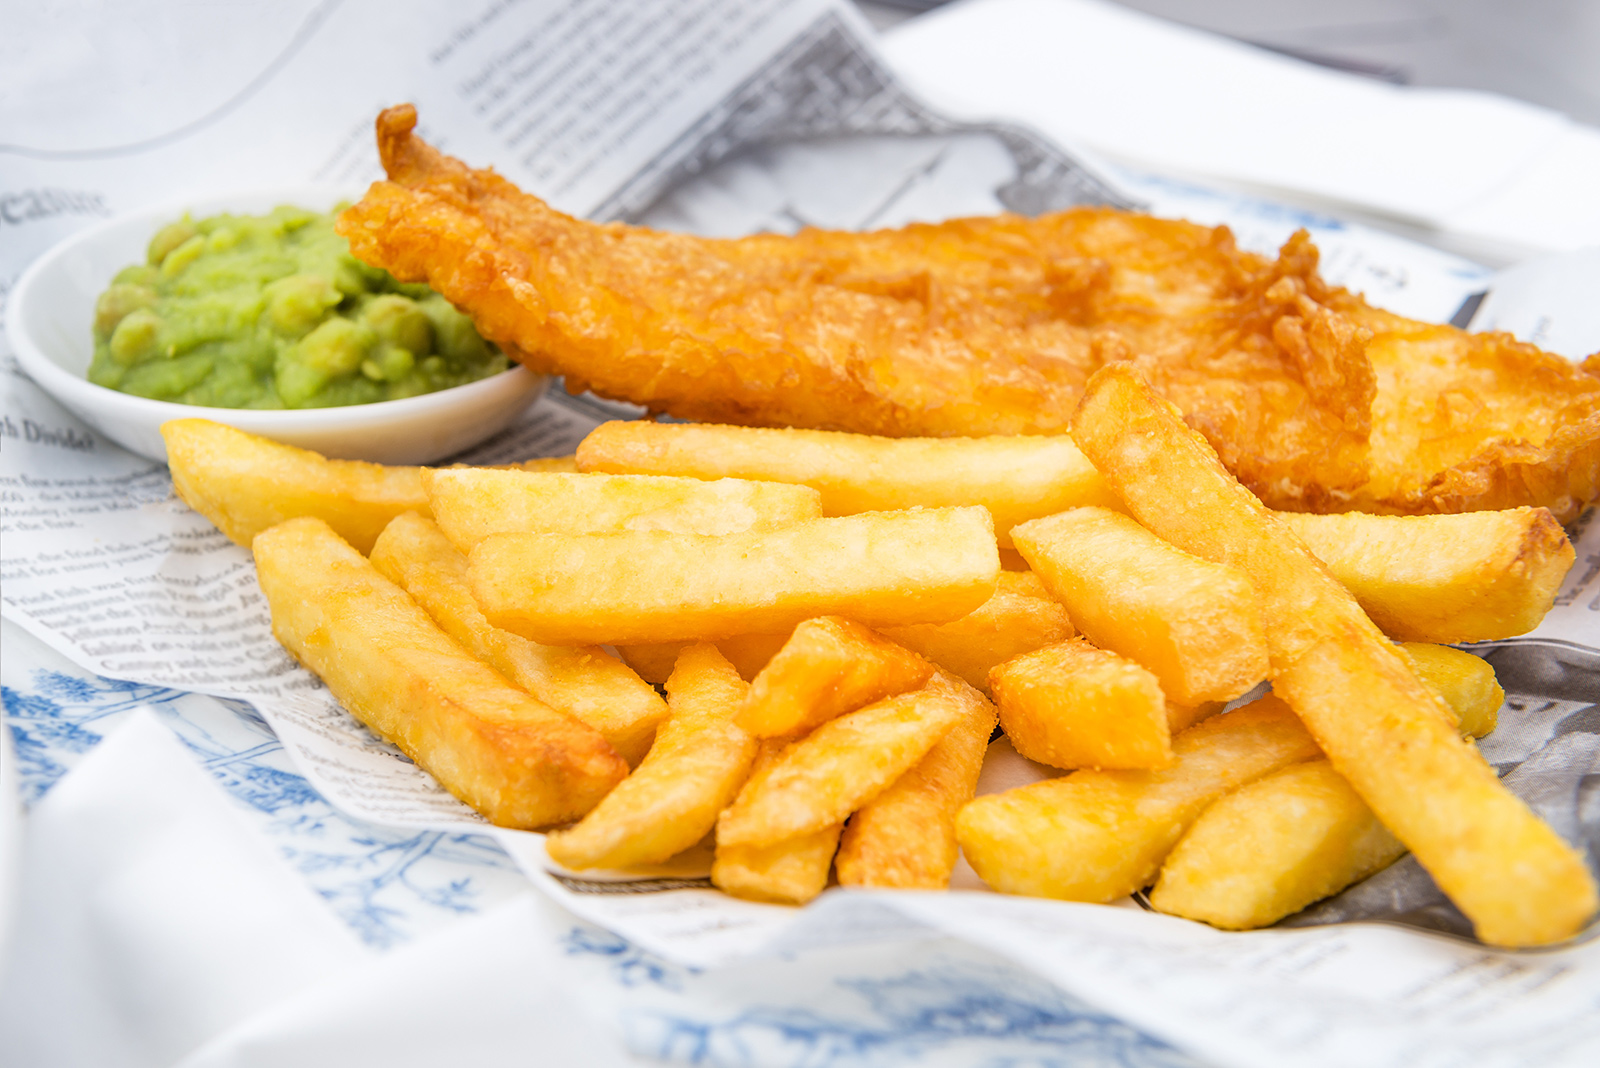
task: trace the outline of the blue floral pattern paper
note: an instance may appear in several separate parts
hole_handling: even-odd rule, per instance
[[[15,744],[22,797],[29,805],[41,797],[134,708],[147,707],[162,719],[317,893],[369,945],[382,949],[404,942],[454,917],[473,913],[527,887],[525,878],[494,840],[484,835],[396,829],[353,820],[326,801],[294,768],[279,740],[251,705],[137,683],[105,679],[80,670],[36,645],[7,624],[3,695],[5,714]]]

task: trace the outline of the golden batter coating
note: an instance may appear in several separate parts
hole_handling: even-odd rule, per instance
[[[1429,512],[1544,505],[1566,520],[1600,496],[1600,375],[1501,335],[1472,335],[1391,315],[1320,279],[1315,248],[1303,232],[1289,239],[1275,261],[1237,249],[1229,231],[1106,209],[1081,208],[1035,218],[1004,215],[866,233],[817,231],[720,240],[579,220],[556,211],[499,176],[444,156],[413,135],[416,113],[408,104],[384,111],[376,127],[388,176],[339,220],[355,254],[407,281],[425,281],[471,315],[480,331],[529,367],[566,376],[569,385],[691,419],[750,425],[837,429],[892,436],[1064,433],[1087,378],[1108,361],[1130,361],[1211,441],[1230,470],[1272,507],[1289,510]]]

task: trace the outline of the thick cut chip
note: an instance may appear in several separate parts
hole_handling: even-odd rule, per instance
[[[491,625],[473,598],[467,579],[467,562],[431,520],[407,512],[390,523],[371,550],[371,562],[382,574],[407,591],[454,640],[536,698],[598,730],[630,765],[636,765],[649,749],[657,727],[667,714],[667,707],[655,690],[624,664],[598,646],[576,647],[543,646]]]
[[[753,681],[789,639],[789,633],[740,635],[715,642],[719,652],[731,662],[745,681]],[[618,651],[624,661],[646,681],[654,685],[664,685],[674,666],[678,655],[690,642],[667,642],[653,644],[621,646]]]
[[[1153,671],[1166,695],[1183,706],[1230,699],[1246,693],[1268,675],[1268,654],[1255,591],[1246,575],[1173,547],[1125,515],[1099,508],[1081,508],[1025,523],[1012,532],[1018,547],[1050,592],[1064,604],[1075,627],[1097,646],[1120,654]]]
[[[973,688],[964,685],[959,688],[968,706],[964,717],[916,765],[852,815],[844,831],[835,862],[840,885],[918,889],[941,889],[947,887],[959,853],[954,829],[956,814],[973,796],[997,717],[993,706]]]
[[[1405,847],[1378,821],[1369,808],[1326,760],[1316,760],[1283,769],[1260,779],[1217,801],[1200,816],[1167,858],[1149,900],[1160,911],[1235,930],[1267,926],[1386,867],[1405,852]]]
[[[470,555],[473,591],[492,622],[534,640],[554,644],[630,644],[722,639],[744,634],[784,632],[817,615],[842,615],[870,626],[952,621],[976,609],[993,595],[1000,570],[989,516],[981,507],[900,511],[816,520],[774,531],[709,536],[652,531],[589,535],[503,534],[487,537]]]
[[[1182,706],[1169,701],[1165,704],[1169,735],[1174,736],[1201,721],[1223,711],[1227,702],[1209,702],[1192,706]]]
[[[1505,693],[1498,683],[1493,667],[1484,659],[1467,652],[1445,646],[1421,643],[1404,643],[1403,647],[1417,676],[1440,695],[1457,716],[1459,732],[1474,738],[1482,738],[1495,728],[1499,711],[1505,702]]]
[[[1406,850],[1326,759],[1276,772],[1218,801],[1203,814],[1167,860],[1150,900],[1157,909],[1234,930],[1268,925],[1362,879],[1397,859]],[[1491,729],[1503,695],[1488,664],[1476,656],[1444,646],[1410,644],[1405,647],[1423,681],[1439,691],[1460,718],[1462,733],[1480,736]]]
[[[1250,577],[1260,594],[1273,661],[1274,690],[1295,708],[1333,764],[1473,923],[1480,940],[1499,945],[1534,945],[1560,941],[1581,931],[1600,901],[1582,857],[1506,789],[1476,751],[1458,737],[1448,707],[1417,676],[1346,591],[1286,526],[1225,471],[1204,439],[1184,425],[1180,414],[1126,368],[1112,365],[1095,374],[1074,419],[1074,437],[1143,524],[1170,542],[1204,557],[1238,567]]]
[[[671,713],[642,764],[575,827],[550,833],[545,843],[551,858],[570,868],[617,868],[662,862],[695,844],[713,829],[719,813],[733,800],[748,775],[759,743],[733,722],[749,688],[729,662],[708,643],[685,648],[667,683]]]
[[[616,421],[598,426],[578,447],[578,464],[585,471],[649,473],[708,479],[730,477],[807,485],[821,491],[824,514],[834,516],[924,506],[982,505],[992,512],[1000,546],[1010,547],[1009,530],[1018,523],[1079,505],[1121,506],[1069,436],[998,436],[967,438],[896,438],[817,430],[767,429],[721,425]]]
[[[975,799],[958,815],[957,834],[963,852],[979,876],[991,887],[1002,892],[1089,902],[1108,902],[1148,885],[1186,828],[1217,798],[1238,787],[1282,767],[1318,757],[1317,746],[1288,706],[1270,695],[1240,709],[1207,720],[1173,739],[1174,762],[1166,768],[1149,771],[1083,771]]]
[[[710,879],[718,888],[731,895],[752,900],[795,905],[803,904],[819,895],[825,887],[843,827],[836,825],[807,835],[762,846],[717,846]]]
[[[717,840],[711,876],[714,885],[732,895],[753,900],[787,904],[803,904],[818,895],[825,888],[842,827],[833,826],[808,835],[763,846],[729,846]],[[750,778],[761,776],[776,762],[794,738],[760,739]]]
[[[966,714],[970,702],[960,682],[935,673],[922,689],[891,697],[826,722],[805,737],[784,749],[768,768],[752,774],[736,801],[719,819],[717,834],[719,846],[764,845],[809,834],[837,824],[878,794],[926,755]]]
[[[249,548],[255,535],[288,519],[306,516],[319,518],[359,551],[366,554],[391,518],[408,511],[428,514],[428,499],[420,481],[421,468],[386,466],[358,461],[330,460],[315,452],[283,444],[204,419],[180,419],[162,425],[174,487],[179,497],[211,521],[232,541]]]
[[[802,622],[778,652],[755,677],[738,722],[756,737],[774,737],[802,732],[875,701],[921,687],[933,673],[933,664],[851,620],[828,616]]]
[[[518,469],[531,472],[557,472],[578,473],[575,455],[533,458],[511,465],[511,469]]]
[[[997,667],[990,676],[1001,725],[1017,752],[1033,761],[1060,768],[1159,768],[1171,763],[1172,753],[1166,704],[1159,682],[1151,672],[1130,660],[1095,647],[1080,637],[1021,656]]]
[[[1534,629],[1548,612],[1576,553],[1555,517],[1545,508],[1523,507],[1504,511],[1422,516],[1382,516],[1353,513],[1326,515],[1279,513],[1279,517],[1354,596],[1368,616],[1390,636],[1403,641],[1453,643],[1507,638]]]
[[[253,546],[259,579],[271,610],[273,634],[298,660],[322,678],[344,707],[377,733],[400,748],[455,795],[499,826],[537,828],[581,817],[627,775],[627,766],[598,732],[519,690],[448,637],[405,592],[393,584],[318,518],[292,519],[257,536]]]
[[[620,658],[645,681],[653,686],[663,686],[670,675],[679,654],[693,642],[665,642],[636,645],[623,645],[616,647]]]
[[[1393,833],[1407,844],[1439,886],[1473,922],[1479,939],[1494,945],[1541,945],[1564,940],[1581,930],[1597,909],[1595,881],[1577,852],[1500,783],[1494,769],[1429,707],[1429,700],[1439,700],[1383,639],[1348,633],[1316,645],[1274,680],[1274,690],[1292,705],[1319,741],[1333,765]]]
[[[995,594],[977,610],[951,623],[884,628],[884,635],[963,679],[969,684],[987,693],[989,673],[996,666],[1016,656],[1065,640],[1075,635],[1066,610],[1049,595],[1033,571],[1001,571]]]
[[[1131,369],[1111,364],[1095,375],[1074,418],[1074,437],[1122,498],[1141,525],[1168,543],[1204,559],[1236,567],[1255,585],[1273,670],[1280,669],[1324,638],[1335,623],[1380,634],[1337,580],[1286,527],[1224,469],[1206,440],[1188,428],[1176,408],[1157,396]]]
[[[709,482],[688,478],[517,471],[476,468],[453,468],[427,472],[422,478],[436,521],[458,549],[467,554],[486,537],[498,533],[539,532],[572,534],[654,530],[713,535],[779,528],[821,516],[820,495],[805,487],[727,479]]]

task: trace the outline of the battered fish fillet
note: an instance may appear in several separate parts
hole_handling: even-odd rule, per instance
[[[1229,231],[1105,209],[1076,209],[1032,219],[1008,215],[866,233],[816,231],[719,240],[578,220],[556,211],[489,170],[472,170],[414,137],[415,109],[401,105],[378,117],[378,142],[387,174],[338,223],[356,255],[408,281],[425,281],[471,315],[481,332],[533,369],[567,376],[568,384],[693,420],[927,436],[1064,433],[1087,378],[1106,361],[1131,361],[1215,445],[1226,465],[1272,507],[1286,510],[1424,512],[1544,505],[1566,520],[1600,496],[1600,375],[1502,335],[1471,335],[1385,313],[1318,277],[1316,249],[1303,232],[1290,239],[1275,262],[1237,249]]]

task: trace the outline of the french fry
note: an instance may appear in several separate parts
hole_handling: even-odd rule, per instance
[[[1493,771],[1458,735],[1443,699],[1423,684],[1351,597],[1285,526],[1227,473],[1206,441],[1184,425],[1180,415],[1123,365],[1109,365],[1092,377],[1074,420],[1074,437],[1144,525],[1180,548],[1239,568],[1253,580],[1261,599],[1274,670],[1274,690],[1295,708],[1333,764],[1473,922],[1479,938],[1493,944],[1519,946],[1558,942],[1580,930],[1597,908],[1596,886],[1580,855],[1501,785]]]
[[[745,680],[753,681],[789,640],[790,633],[775,634],[744,634],[720,640],[716,643],[719,650],[735,667]]]
[[[1150,900],[1156,909],[1233,930],[1266,926],[1370,875],[1404,854],[1405,849],[1325,758],[1287,768],[1248,785],[1216,802],[1197,820],[1166,861]],[[1491,729],[1503,695],[1488,664],[1472,654],[1442,646],[1409,644],[1405,647],[1424,682],[1439,691],[1461,720],[1462,733],[1480,735]]]
[[[368,552],[381,531],[393,517],[409,510],[428,515],[428,500],[420,480],[421,469],[324,458],[320,454],[253,435],[204,419],[179,419],[162,424],[174,488],[180,498],[211,521],[231,540],[248,548],[257,534],[286,520],[303,516],[318,517],[361,553]]]
[[[1231,565],[1246,575],[1256,587],[1273,670],[1280,670],[1340,626],[1381,635],[1338,581],[1285,526],[1225,470],[1207,442],[1183,423],[1178,409],[1158,397],[1129,367],[1109,364],[1093,377],[1074,418],[1075,436],[1143,527],[1169,543],[1203,559]]]
[[[1274,688],[1292,705],[1319,740],[1332,763],[1394,834],[1406,843],[1450,899],[1473,921],[1478,938],[1492,945],[1545,945],[1573,936],[1594,914],[1597,904],[1595,883],[1580,855],[1503,786],[1493,770],[1470,745],[1425,708],[1425,699],[1439,700],[1384,641],[1364,634],[1345,634],[1314,647],[1274,679]]]
[[[1156,910],[1205,922],[1221,928],[1239,930],[1267,926],[1382,869],[1404,854],[1405,848],[1383,825],[1327,760],[1315,760],[1285,768],[1244,786],[1214,803],[1197,819],[1166,860],[1149,899]]]
[[[619,868],[662,862],[700,841],[714,826],[719,813],[733,800],[749,773],[759,743],[734,723],[749,686],[712,645],[701,643],[683,650],[667,683],[671,713],[641,765],[574,827],[549,833],[545,841],[550,857],[569,868]]]
[[[842,827],[832,826],[808,835],[763,846],[729,846],[717,840],[710,877],[714,885],[731,895],[753,900],[798,905],[811,900],[825,888]],[[795,738],[785,737],[760,739],[750,778],[765,775]]]
[[[532,472],[550,473],[555,472],[578,473],[575,455],[557,457],[545,457],[528,459],[512,466],[512,468]]]
[[[467,562],[431,520],[408,512],[394,519],[379,537],[370,554],[371,562],[385,577],[407,591],[454,640],[532,696],[598,730],[630,765],[637,765],[649,749],[659,723],[667,717],[667,706],[651,686],[599,646],[563,647],[540,645],[489,624],[473,597],[467,579]]]
[[[728,479],[713,482],[656,476],[605,475],[470,468],[452,468],[426,472],[421,478],[434,516],[447,537],[465,554],[487,537],[499,533],[538,532],[577,534],[656,530],[709,535],[776,529],[821,516],[820,495],[806,487]]]
[[[795,905],[803,904],[817,896],[825,888],[842,827],[837,825],[807,835],[762,846],[718,846],[711,872],[712,883],[730,895],[753,900]]]
[[[784,750],[767,768],[753,774],[736,800],[718,819],[718,846],[761,846],[814,833],[838,824],[915,765],[967,712],[971,701],[963,692],[964,684],[935,673],[922,689],[888,698],[826,722]]]
[[[995,668],[990,677],[1001,725],[1017,752],[1028,759],[1059,768],[1158,768],[1170,764],[1173,758],[1165,698],[1156,676],[1135,662],[1096,648],[1080,637],[1020,656]]]
[[[967,706],[963,718],[912,768],[852,815],[842,834],[835,864],[840,885],[921,889],[946,889],[959,853],[954,829],[956,814],[973,796],[996,719],[995,708],[972,687],[959,687]]]
[[[920,688],[934,672],[933,664],[851,620],[826,616],[802,622],[755,678],[738,720],[741,726],[756,737],[774,737],[804,732],[837,716],[894,695]]]
[[[1055,598],[1064,604],[1074,626],[1099,647],[1119,654],[1153,671],[1167,697],[1184,706],[1237,697],[1247,692],[1268,675],[1268,654],[1255,591],[1247,577],[1232,568],[1205,560],[1171,546],[1123,514],[1097,508],[1080,508],[1022,524],[1012,532],[1018,547]]]
[[[990,670],[1002,663],[1022,654],[1071,638],[1075,633],[1065,608],[1051,597],[1033,571],[1001,571],[995,594],[974,612],[949,623],[884,628],[884,636],[917,653],[984,692],[988,692]]]
[[[693,642],[665,642],[645,644],[616,646],[617,652],[624,663],[633,670],[645,681],[653,686],[664,686],[676,662],[677,656]]]
[[[1158,770],[1081,771],[973,800],[957,816],[957,836],[962,850],[979,877],[1000,892],[1091,902],[1108,902],[1148,885],[1186,828],[1216,799],[1233,789],[1287,765],[1313,759],[1320,755],[1310,735],[1284,703],[1269,695],[1251,704],[1204,721],[1173,739],[1174,762]]]
[[[629,644],[724,639],[744,634],[784,632],[818,615],[843,615],[871,627],[954,620],[978,607],[995,592],[999,568],[989,516],[981,507],[899,511],[811,521],[779,530],[710,536],[649,531],[591,535],[501,534],[484,539],[470,555],[473,591],[492,623],[536,641],[554,644]]]
[[[715,642],[716,647],[734,666],[745,681],[752,681],[788,640],[789,634],[741,634]],[[668,642],[655,644],[620,646],[618,652],[622,659],[646,681],[654,685],[663,685],[670,674],[679,653],[691,642]]]
[[[599,425],[578,447],[577,462],[581,470],[679,475],[705,479],[733,477],[813,486],[822,493],[824,515],[833,516],[924,506],[982,505],[992,512],[1000,546],[1009,547],[1008,531],[1017,523],[1079,505],[1121,506],[1069,437],[892,438],[817,430],[769,429],[717,425],[616,421]]]
[[[1576,554],[1555,516],[1543,508],[1523,508],[1449,515],[1383,516],[1352,513],[1329,515],[1275,513],[1350,592],[1370,618],[1391,637],[1409,642],[1452,643],[1506,638],[1533,630],[1547,613]]]
[[[287,521],[258,535],[253,544],[259,580],[270,607],[274,635],[296,658],[322,678],[344,706],[371,729],[400,748],[456,796],[502,827],[533,828],[571,820],[584,814],[627,775],[627,765],[595,730],[553,709],[513,686],[450,639],[407,594],[389,581],[320,519],[306,517]]]
[[[1441,696],[1456,715],[1459,732],[1474,738],[1482,738],[1495,728],[1499,709],[1505,704],[1505,693],[1498,683],[1493,668],[1485,660],[1470,653],[1445,646],[1421,643],[1403,643],[1402,647],[1418,677]]]
[[[1223,711],[1227,702],[1209,702],[1193,706],[1183,706],[1167,700],[1166,711],[1169,735],[1174,736],[1201,721]]]

